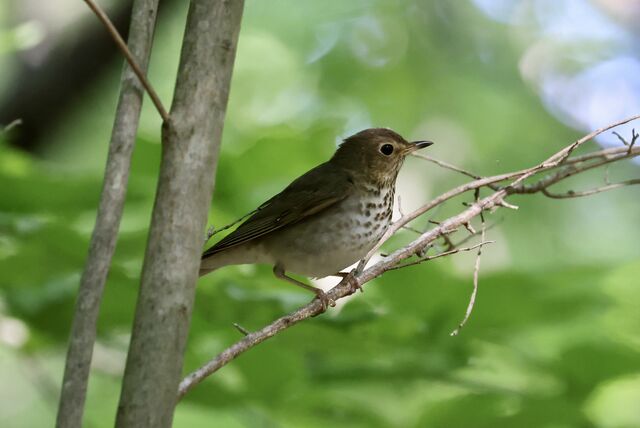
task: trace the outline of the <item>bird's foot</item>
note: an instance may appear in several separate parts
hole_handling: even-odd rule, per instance
[[[337,306],[336,305],[335,301],[328,296],[324,291],[320,289],[316,289],[315,291],[317,299],[320,301],[322,309],[321,313],[323,313],[327,310],[329,306],[333,307]]]
[[[349,282],[350,290],[349,288],[350,294],[352,294],[359,290],[360,292],[364,292],[364,290],[355,276],[353,269],[352,271],[348,272],[339,272],[334,276],[342,277],[344,280],[346,277],[348,284]]]
[[[284,269],[282,265],[276,264],[273,270],[275,276],[286,281],[310,291],[314,292],[321,304],[322,311],[320,313],[325,312],[329,306],[335,307],[335,301],[328,297],[328,296],[324,291],[320,289],[304,283],[288,276],[285,274]]]

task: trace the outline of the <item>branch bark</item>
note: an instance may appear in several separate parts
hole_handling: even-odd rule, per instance
[[[579,147],[596,136],[613,128],[640,118],[639,114],[592,132],[567,146],[544,161],[530,168],[491,177],[481,178],[452,189],[412,212],[405,215],[391,225],[379,243],[349,276],[327,292],[327,297],[334,301],[354,293],[358,288],[389,270],[397,268],[399,263],[422,253],[433,245],[435,241],[469,224],[472,219],[486,211],[502,207],[515,208],[504,200],[515,194],[530,194],[544,191],[549,186],[578,173],[603,165],[640,155],[640,149],[636,147],[617,149],[608,149],[570,158],[571,153]],[[181,398],[203,380],[243,353],[280,332],[308,318],[320,314],[323,310],[319,300],[315,300],[293,312],[276,320],[259,330],[248,334],[242,339],[184,378],[180,384],[177,398]],[[482,187],[492,189],[493,193],[468,205],[464,211],[439,223],[432,229],[423,233],[408,245],[395,251],[369,268],[364,268],[369,257],[392,235],[413,220],[454,197]],[[525,180],[540,173],[560,168],[559,172],[549,178],[543,178],[537,183],[526,185]],[[508,185],[496,186],[496,184],[512,180]],[[629,180],[629,184],[638,184],[638,180]],[[461,171],[448,165],[442,167]],[[449,255],[460,251],[450,250]]]
[[[183,361],[183,355],[189,327],[208,208],[210,204],[221,136],[244,1],[192,0],[189,9],[176,87],[169,122],[164,125],[160,174],[145,258],[133,329],[116,421],[116,427],[169,427],[172,421]]]
[[[69,341],[56,423],[57,427],[81,427],[94,343],[96,336],[96,324],[105,283],[115,248],[119,226],[126,194],[132,150],[133,151],[143,98],[143,88],[130,67],[125,63],[121,79],[121,89],[112,132],[103,185],[95,226],[92,235],[87,260],[80,284]],[[129,35],[129,48],[142,70],[146,70],[150,55],[156,19],[158,0],[135,0],[133,4]]]

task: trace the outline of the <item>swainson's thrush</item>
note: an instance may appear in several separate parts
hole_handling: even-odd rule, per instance
[[[324,309],[331,302],[322,290],[287,276],[286,271],[310,277],[345,276],[341,270],[361,259],[372,249],[390,225],[393,209],[396,178],[406,155],[418,149],[432,145],[429,141],[408,142],[393,130],[382,128],[373,128],[364,130],[344,140],[330,160],[314,168],[295,180],[281,192],[258,207],[253,215],[235,230],[203,253],[200,269],[201,276],[226,265],[263,263],[273,265],[277,277],[314,292],[321,301]]]

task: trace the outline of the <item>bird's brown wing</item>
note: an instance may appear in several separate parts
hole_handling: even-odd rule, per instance
[[[329,163],[325,163],[311,170],[297,179],[281,192],[260,206],[255,213],[234,231],[203,253],[203,259],[230,248],[263,236],[314,215],[326,209],[344,199],[351,193],[353,184],[348,175]]]

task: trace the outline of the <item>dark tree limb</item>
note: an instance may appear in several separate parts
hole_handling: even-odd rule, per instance
[[[95,226],[91,238],[87,260],[80,284],[69,341],[56,424],[57,427],[81,427],[94,343],[96,338],[96,325],[104,287],[115,248],[119,226],[126,194],[131,157],[135,141],[144,92],[138,80],[129,66],[125,64],[121,80],[121,90],[116,112],[109,149],[102,191]],[[147,69],[155,25],[158,0],[135,0],[133,4],[129,37],[129,48],[143,71]]]
[[[205,229],[217,161],[243,6],[243,1],[191,0],[182,48],[178,77],[169,121],[163,127],[160,173],[142,274],[131,341],[129,349],[116,421],[116,427],[171,427],[183,362],[183,355],[189,327],[202,246],[202,234]]]

